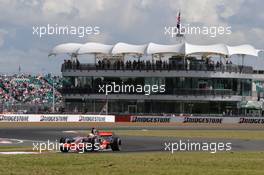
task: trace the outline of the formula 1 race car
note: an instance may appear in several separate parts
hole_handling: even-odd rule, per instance
[[[60,140],[60,151],[63,152],[70,152],[68,151],[75,152],[82,152],[80,153],[87,152],[93,152],[105,150],[120,151],[121,149],[121,140],[119,137],[115,136],[113,132],[99,132],[95,134],[97,135],[91,134],[90,134],[86,137],[80,137],[82,136],[74,137],[62,137]]]

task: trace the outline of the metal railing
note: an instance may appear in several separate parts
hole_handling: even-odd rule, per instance
[[[182,64],[176,64],[171,63],[167,64],[141,64],[129,65],[119,64],[121,65],[113,64],[104,65],[86,64],[81,64],[63,63],[60,71],[75,70],[83,71],[88,70],[119,70],[136,71],[134,70],[143,71],[159,70],[176,71],[204,71],[225,72],[230,72],[251,74],[255,71],[253,71],[253,67],[247,66],[242,66],[230,64],[226,65],[220,65],[200,64],[188,64],[190,65]]]

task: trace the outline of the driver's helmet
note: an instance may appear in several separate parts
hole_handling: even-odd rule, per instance
[[[98,131],[94,128],[92,128],[91,131],[92,134],[97,135]]]
[[[93,138],[95,135],[92,133],[91,132],[88,136],[88,137]]]

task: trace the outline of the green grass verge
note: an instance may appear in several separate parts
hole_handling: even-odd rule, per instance
[[[32,145],[31,147],[29,146],[2,146],[1,144],[0,149],[0,151],[3,152],[8,152],[15,151],[13,152],[20,151],[32,151]]]
[[[48,153],[40,155],[0,155],[0,164],[1,174],[41,175],[42,174],[48,175],[61,174],[65,175],[72,174],[82,175],[80,174],[113,175],[135,175],[142,174],[146,175],[161,174],[197,175],[227,175],[262,175],[264,171],[264,152],[247,152],[225,153],[218,153],[214,154],[197,152],[184,152],[172,154],[166,153],[115,153],[108,153],[66,154],[50,154]]]

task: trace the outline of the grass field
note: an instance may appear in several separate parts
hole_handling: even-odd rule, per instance
[[[30,152],[31,151],[32,153],[32,146],[0,146],[0,152],[10,152],[25,151],[29,151]]]
[[[128,175],[134,175],[145,174],[143,175],[163,174],[188,175],[186,174],[201,175],[263,175],[264,169],[264,153],[257,152],[221,153],[213,154],[207,153],[190,152],[186,153],[177,153],[173,154],[165,153],[138,153],[134,154],[128,153],[107,153],[67,154],[50,154],[48,153],[40,155],[0,155],[0,164],[1,174],[19,174],[27,175],[29,174],[36,175],[47,174],[45,175],[64,174],[87,174]]]

